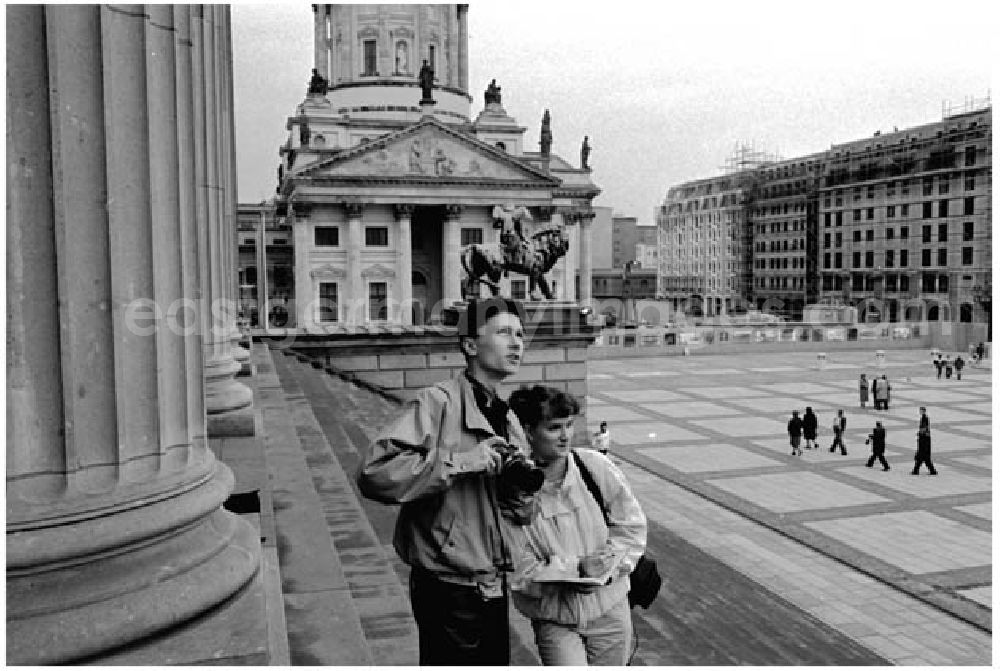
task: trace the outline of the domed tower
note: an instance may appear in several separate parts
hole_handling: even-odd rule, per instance
[[[434,71],[434,114],[447,123],[469,123],[471,98],[468,92],[468,54],[467,5],[341,4],[314,4],[315,48],[315,68],[328,82],[328,97],[333,111],[357,119],[370,119],[414,121],[420,119],[421,111],[418,102],[421,96],[419,74],[424,60]]]

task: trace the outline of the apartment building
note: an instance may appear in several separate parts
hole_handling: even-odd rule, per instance
[[[636,245],[642,244],[647,245],[657,245],[657,229],[655,225],[639,223],[636,217],[614,215],[612,219],[612,267],[620,269],[627,263],[631,261],[638,261]]]

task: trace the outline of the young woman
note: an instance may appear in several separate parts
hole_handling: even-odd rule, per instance
[[[570,449],[579,405],[573,397],[557,389],[539,386],[516,390],[508,401],[526,432],[535,464],[544,470],[545,482],[536,496],[539,512],[525,528],[525,545],[512,581],[513,601],[520,612],[531,619],[539,654],[544,665],[626,665],[630,654],[632,627],[628,597],[629,575],[646,548],[646,519],[623,474],[607,457],[589,448],[575,451],[601,492],[608,510],[608,523],[587,487]],[[584,576],[608,576],[603,584],[590,585],[572,581]]]

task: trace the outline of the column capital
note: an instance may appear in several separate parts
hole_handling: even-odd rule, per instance
[[[354,219],[361,218],[364,212],[365,204],[359,201],[348,201],[343,203],[343,206],[349,218]]]
[[[398,203],[393,205],[394,214],[397,220],[399,219],[412,217],[412,215],[415,209],[415,205],[407,203]]]

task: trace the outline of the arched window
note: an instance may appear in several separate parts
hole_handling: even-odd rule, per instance
[[[932,306],[928,309],[927,318],[928,321],[938,321],[939,317],[939,309],[937,305]]]

